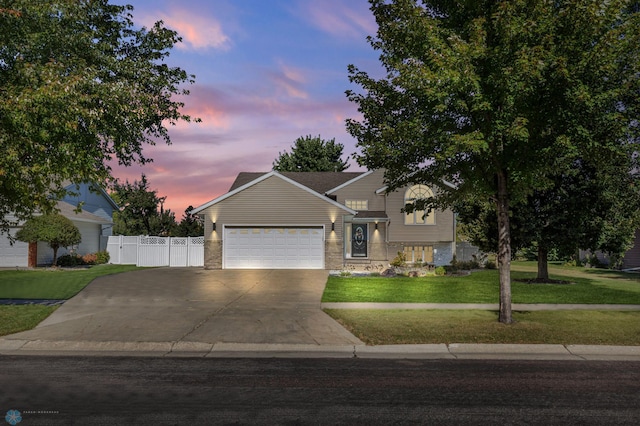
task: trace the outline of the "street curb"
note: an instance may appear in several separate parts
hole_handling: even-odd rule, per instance
[[[73,341],[33,341],[6,339],[0,339],[0,355],[69,356],[108,356],[153,357],[254,358],[342,358],[385,359],[455,359],[530,360],[640,361],[640,346],[557,345],[541,344],[462,344],[382,345],[376,346],[354,345],[273,344],[239,343],[171,342]]]

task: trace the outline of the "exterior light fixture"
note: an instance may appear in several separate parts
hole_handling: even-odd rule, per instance
[[[335,231],[335,222],[332,222],[331,226],[331,230],[332,232]]]
[[[378,230],[378,222],[375,222],[375,230]]]
[[[213,226],[212,229],[215,233],[216,229],[216,222],[213,222],[212,225]]]

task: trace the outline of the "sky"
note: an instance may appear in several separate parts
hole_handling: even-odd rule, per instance
[[[172,50],[167,63],[195,75],[195,84],[187,86],[191,93],[184,101],[184,113],[201,118],[202,123],[181,123],[169,129],[172,145],[145,146],[143,153],[155,161],[144,166],[114,167],[113,177],[132,182],[145,174],[153,191],[167,197],[163,207],[174,212],[178,221],[189,205],[196,207],[227,192],[238,173],[270,171],[274,160],[283,152],[290,152],[297,137],[310,135],[344,144],[343,159],[356,152],[356,140],[346,132],[345,119],[360,117],[355,104],[348,101],[344,91],[359,88],[349,83],[347,67],[350,63],[373,75],[380,70],[378,55],[365,39],[369,35],[375,35],[377,27],[366,0],[115,0],[115,4],[132,4],[135,25],[149,27],[161,19],[167,27],[177,31],[184,40]],[[362,170],[351,158],[348,171]]]

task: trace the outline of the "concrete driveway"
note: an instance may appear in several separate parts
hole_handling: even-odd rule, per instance
[[[361,341],[347,331],[319,308],[328,273],[322,270],[209,270],[190,268],[159,268],[131,272],[98,278],[34,329],[4,337],[5,340],[39,341],[145,342],[166,342],[179,343],[200,342],[209,344],[230,343],[325,345],[362,345]]]

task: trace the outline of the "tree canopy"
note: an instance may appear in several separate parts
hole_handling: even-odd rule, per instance
[[[143,146],[161,141],[171,143],[167,127],[192,118],[181,112],[180,96],[187,95],[184,84],[194,83],[194,77],[180,68],[168,66],[165,61],[172,47],[181,40],[177,33],[157,22],[150,28],[134,28],[130,7],[109,4],[107,0],[74,0],[46,1],[14,0],[0,5],[0,168],[0,231],[9,228],[11,216],[17,219],[27,219],[36,211],[51,212],[55,205],[55,199],[64,196],[64,185],[69,182],[94,182],[106,186],[113,162],[127,165],[151,161],[143,155]]]
[[[500,322],[511,323],[510,261],[511,255],[509,218],[512,207],[526,202],[529,194],[553,186],[553,176],[569,170],[576,161],[587,160],[596,167],[620,163],[632,158],[640,133],[638,120],[640,83],[640,17],[635,2],[622,0],[553,2],[540,0],[466,1],[371,0],[371,9],[379,26],[376,36],[369,38],[372,47],[380,52],[380,60],[387,74],[376,80],[353,65],[349,67],[350,81],[360,86],[362,91],[348,90],[348,98],[357,104],[363,119],[346,121],[348,130],[356,138],[361,152],[357,161],[369,168],[384,168],[389,191],[413,183],[438,184],[443,178],[453,183],[456,189],[442,187],[433,198],[416,202],[411,208],[450,206],[461,200],[490,200],[496,212],[497,248],[500,277]]]
[[[31,243],[41,241],[46,242],[53,250],[53,264],[55,267],[57,260],[57,252],[60,247],[68,247],[81,243],[81,235],[79,229],[75,226],[71,220],[59,214],[55,213],[40,216],[36,216],[28,220],[21,229],[17,232],[16,237],[18,240]]]
[[[116,180],[111,187],[111,197],[120,205],[120,211],[114,213],[114,221],[113,234],[118,235],[124,235],[135,236],[142,235],[194,237],[204,235],[204,227],[202,219],[197,215],[192,214],[193,207],[189,206],[185,211],[180,223],[176,223],[175,213],[163,207],[167,196],[159,196],[157,191],[150,189],[150,185],[144,173],[139,180],[135,180],[132,184],[127,180],[123,183]]]
[[[342,159],[344,145],[335,142],[335,138],[328,140],[323,140],[320,136],[314,137],[309,135],[304,137],[300,137],[295,141],[290,153],[286,152],[280,152],[278,157],[273,163],[273,170],[284,172],[309,172],[332,171],[341,172],[348,168],[347,161]]]
[[[115,202],[121,207],[120,211],[114,213],[114,221],[113,234],[118,235],[145,235],[170,236],[174,234],[176,226],[174,213],[162,207],[166,197],[157,196],[157,191],[149,189],[149,183],[144,173],[139,181],[135,180],[132,184],[127,180],[123,183],[116,181],[111,188],[111,195]]]

